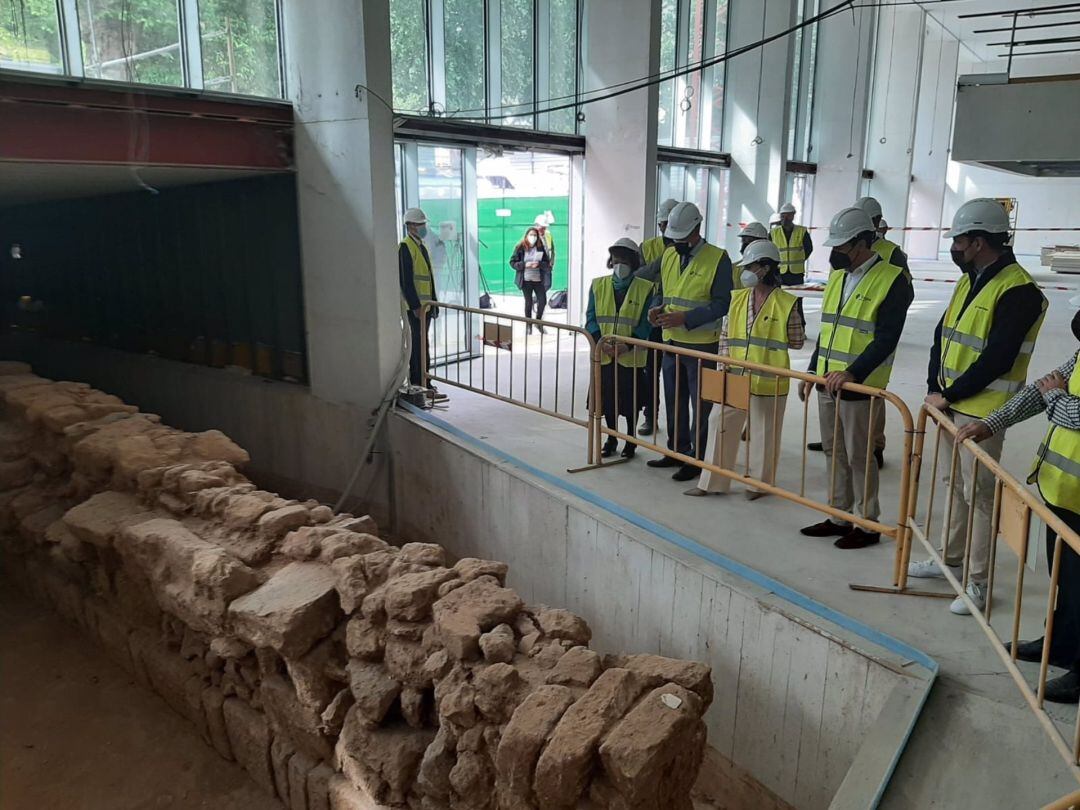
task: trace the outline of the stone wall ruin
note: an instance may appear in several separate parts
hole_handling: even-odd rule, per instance
[[[481,559],[450,560],[442,546],[424,543],[389,544],[371,518],[334,513],[326,505],[285,499],[257,488],[241,474],[248,454],[220,432],[186,433],[84,384],[44,380],[19,363],[0,363],[0,559],[5,575],[93,636],[115,660],[187,718],[222,756],[238,762],[265,790],[293,810],[356,810],[376,807],[510,809],[558,808],[687,809],[705,747],[704,713],[712,700],[711,670],[702,664],[647,655],[601,655],[588,647],[592,633],[584,620],[562,609],[527,605],[506,583],[507,565]]]

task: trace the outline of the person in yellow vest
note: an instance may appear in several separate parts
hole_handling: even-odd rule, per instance
[[[740,241],[740,261],[733,263],[733,290],[744,288],[741,279],[743,259],[748,248],[752,244],[761,240],[770,240],[770,234],[762,223],[756,221],[745,224],[737,235]]]
[[[885,261],[871,249],[877,238],[871,219],[861,208],[848,207],[833,216],[825,245],[832,248],[829,261],[832,268],[823,297],[820,332],[808,371],[826,378],[825,385],[817,385],[820,428],[829,469],[826,482],[835,482],[830,503],[835,508],[873,520],[880,518],[878,495],[878,468],[867,444],[884,403],[871,401],[870,396],[842,389],[847,382],[885,389],[890,379],[894,356],[914,294],[900,267]],[[864,548],[880,541],[880,535],[843,522],[828,520],[800,529],[803,535],[814,537],[837,536],[836,547],[842,549]],[[811,382],[799,383],[800,400],[810,395]],[[838,410],[839,430],[834,434]]]
[[[431,258],[424,242],[428,232],[426,215],[420,208],[409,208],[403,218],[406,233],[399,245],[399,281],[401,293],[407,308],[407,318],[411,333],[411,350],[409,370],[410,384],[421,385],[423,381],[421,351],[421,339],[424,346],[428,347],[428,334],[432,320],[439,314],[435,306],[429,309],[426,323],[427,331],[421,335],[420,319],[423,306],[437,301]]]
[[[1054,513],[1074,532],[1080,532],[1080,374],[1076,370],[1078,355],[1074,355],[1057,369],[1017,392],[1003,405],[984,418],[964,425],[958,432],[958,440],[970,439],[983,444],[993,440],[1009,427],[1044,412],[1050,425],[1034,459],[1028,482],[1037,486],[1041,496]],[[1080,698],[1080,558],[1069,545],[1063,543],[1049,663],[1067,669],[1065,674],[1046,681],[1045,700],[1076,704]],[[1017,645],[1016,658],[1029,662],[1041,662],[1044,638],[1021,642]],[[1048,526],[1046,536],[1048,571],[1052,568],[1056,532]],[[1080,312],[1072,319],[1072,333],[1080,341]]]
[[[949,411],[955,424],[961,428],[982,419],[1001,406],[1026,384],[1028,366],[1047,306],[1047,300],[1029,274],[1018,264],[1008,244],[1010,226],[1008,216],[1000,203],[990,199],[974,199],[959,207],[947,236],[953,238],[950,254],[962,273],[948,306],[937,326],[929,360],[926,402],[943,411]],[[980,609],[984,609],[989,566],[995,477],[982,467],[976,479],[967,595]],[[945,563],[958,573],[965,553],[974,461],[969,453],[960,450],[957,474],[950,479],[954,502],[946,542]],[[940,577],[943,573],[932,559],[909,563],[909,577]],[[995,459],[1000,459],[1004,437],[1003,429],[984,442],[983,449]],[[968,615],[967,603],[958,597],[950,606],[953,613]],[[952,446],[946,434],[947,460],[952,458]]]
[[[707,242],[702,235],[702,215],[694,203],[684,202],[672,209],[665,234],[675,242],[662,256],[659,291],[649,312],[650,324],[662,328],[664,343],[712,354],[717,353],[721,321],[729,307],[732,281],[730,259],[726,251]],[[669,450],[700,459],[704,456],[711,403],[703,399],[690,418],[691,404],[697,402],[700,383],[699,374],[701,368],[714,368],[716,364],[665,352],[662,365]],[[671,477],[678,481],[690,481],[699,475],[699,468],[667,456],[647,462],[650,467],[680,467]]]
[[[771,238],[781,254],[781,277],[784,285],[798,285],[804,283],[806,263],[813,251],[813,243],[808,231],[803,225],[796,225],[794,221],[796,210],[793,204],[788,202],[781,207],[779,213],[780,223],[771,231]]]
[[[733,292],[720,343],[719,354],[781,368],[790,368],[789,349],[801,350],[805,339],[804,325],[796,296],[780,289],[779,252],[769,239],[760,239],[749,246],[741,258],[741,288]],[[774,484],[789,384],[788,378],[752,374],[749,412],[729,406],[722,407],[710,430],[707,458],[715,465],[728,469],[743,471],[739,461],[740,436],[748,418],[751,459],[750,475],[769,484]],[[698,484],[683,494],[700,497],[710,493],[728,493],[732,479],[705,470]],[[766,493],[751,489],[745,493],[752,501]],[[742,369],[731,367],[729,372],[742,374]]]
[[[678,201],[668,197],[659,205],[657,216],[658,235],[645,240],[640,246],[644,264],[635,274],[654,283],[655,288],[659,287],[660,260],[664,252],[674,242],[665,235],[668,218]],[[642,435],[651,435],[655,433],[652,404],[659,387],[660,366],[656,353],[649,351],[644,372],[645,385],[642,395],[643,420],[638,432]],[[662,342],[662,331],[657,327],[652,327],[648,338],[651,342]]]
[[[649,333],[648,310],[653,293],[653,284],[634,275],[641,263],[638,245],[628,238],[621,238],[609,247],[608,274],[594,279],[590,287],[585,328],[598,344],[603,337],[613,335],[647,340]],[[600,396],[606,425],[617,430],[619,416],[626,418],[626,434],[634,437],[637,414],[640,404],[647,351],[619,343],[613,345],[602,343]],[[610,435],[602,446],[601,455],[607,457],[614,454],[618,440]],[[621,453],[622,458],[634,457],[636,445],[627,441]]]

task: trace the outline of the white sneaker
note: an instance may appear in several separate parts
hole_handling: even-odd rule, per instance
[[[934,559],[927,559],[921,561],[911,562],[908,566],[908,576],[918,578],[944,578],[944,574]],[[959,572],[960,566],[948,566],[955,573]]]
[[[984,612],[986,604],[986,595],[984,587],[971,581],[966,588],[966,594],[970,600],[974,603],[980,612]],[[951,612],[957,615],[970,615],[971,612],[967,604],[958,596],[950,605]]]

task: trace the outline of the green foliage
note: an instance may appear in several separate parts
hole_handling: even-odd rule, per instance
[[[0,64],[5,63],[44,65],[58,65],[62,64],[55,0],[0,0]]]
[[[485,110],[485,99],[484,8],[482,3],[471,0],[444,0],[445,71],[446,81],[446,114],[455,115],[460,111]],[[484,112],[463,112],[462,117],[484,119]]]
[[[391,0],[390,9],[393,97],[392,103],[395,110],[414,114],[426,112],[428,107],[427,52],[427,42],[425,30],[425,0]]]
[[[274,0],[200,0],[200,18],[203,54],[204,83],[207,88],[220,91],[274,97],[281,94],[278,55],[279,48],[275,4]]]

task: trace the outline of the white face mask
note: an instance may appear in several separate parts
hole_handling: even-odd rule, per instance
[[[615,263],[612,268],[615,277],[624,280],[632,274],[633,270],[629,264],[623,263]]]
[[[535,245],[537,238],[534,234],[529,234],[526,238],[526,243],[530,245]]]
[[[744,288],[751,288],[757,285],[760,280],[757,274],[751,270],[747,269],[743,269],[740,278]]]

